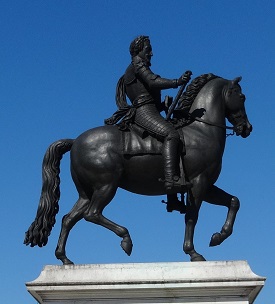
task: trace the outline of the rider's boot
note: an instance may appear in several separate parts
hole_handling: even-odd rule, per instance
[[[165,188],[168,194],[171,193],[181,192],[185,192],[192,187],[192,184],[186,180],[185,176],[180,177],[178,172],[179,172],[178,168],[179,160],[178,149],[179,139],[177,138],[167,138],[164,143],[163,155],[164,159],[164,166],[165,184]],[[184,171],[182,174],[184,175]]]

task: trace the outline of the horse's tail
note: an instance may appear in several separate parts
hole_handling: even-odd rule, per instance
[[[58,202],[60,197],[60,180],[59,176],[60,170],[60,162],[63,156],[66,152],[70,151],[74,141],[73,139],[63,139],[55,142],[50,145],[47,150],[44,157],[42,167],[42,188],[40,200],[37,211],[36,217],[26,233],[24,243],[33,247],[37,245],[40,247],[47,245],[48,238],[55,223],[55,217],[59,210]]]

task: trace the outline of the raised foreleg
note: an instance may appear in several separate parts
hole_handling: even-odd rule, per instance
[[[226,220],[220,232],[218,233],[214,233],[211,238],[209,246],[214,246],[219,245],[227,238],[232,234],[235,220],[237,212],[238,212],[240,205],[239,199],[238,198],[227,193],[221,189],[215,186],[212,186],[210,190],[204,198],[204,201],[213,204],[227,207],[228,209]]]

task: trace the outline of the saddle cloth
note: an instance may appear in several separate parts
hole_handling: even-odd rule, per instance
[[[161,155],[162,151],[163,143],[157,139],[143,132],[138,131],[137,133],[131,129],[126,131],[122,131],[123,153],[126,156],[131,156],[148,154],[155,155]],[[185,153],[185,149],[183,137],[183,133],[182,135],[180,131],[181,138],[180,145],[181,156],[179,160],[179,175],[183,183],[184,170],[183,157]]]
[[[132,156],[136,155],[147,154],[162,154],[162,149],[163,143],[157,139],[149,135],[142,136],[141,134],[137,134],[135,131],[131,130],[132,131],[128,130],[126,131],[122,131],[123,154]]]

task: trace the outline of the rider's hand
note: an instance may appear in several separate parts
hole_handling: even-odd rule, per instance
[[[180,86],[189,82],[191,78],[192,72],[190,71],[186,71],[178,80],[178,85]]]

